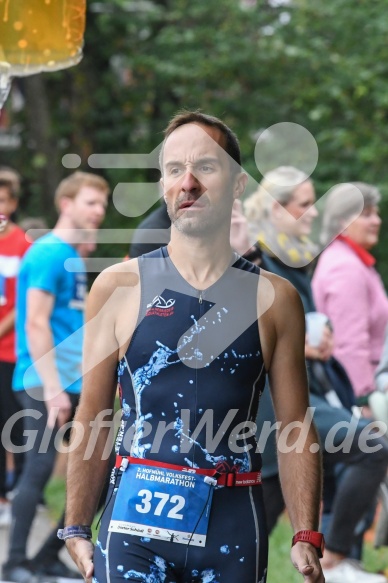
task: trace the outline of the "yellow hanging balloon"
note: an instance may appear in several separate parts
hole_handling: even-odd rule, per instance
[[[10,78],[14,76],[23,76],[37,73],[57,70],[69,67],[78,63],[82,57],[83,38],[85,25],[86,0],[0,0],[0,107],[4,102],[8,93],[10,84]]]

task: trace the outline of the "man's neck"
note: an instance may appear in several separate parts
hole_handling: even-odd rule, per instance
[[[63,216],[59,216],[59,218],[55,226],[52,231],[56,236],[65,242],[76,248],[79,243],[77,236],[77,230],[72,223],[68,218]]]
[[[181,275],[189,284],[198,289],[206,289],[218,280],[223,274],[231,262],[233,256],[228,237],[218,237],[211,240],[200,237],[189,237],[179,232],[173,227],[171,233],[171,239],[168,248],[170,258]]]

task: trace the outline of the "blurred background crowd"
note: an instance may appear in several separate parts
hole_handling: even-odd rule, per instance
[[[7,300],[5,281],[18,275],[9,269],[12,252],[21,259],[34,239],[42,236],[70,213],[53,199],[61,180],[77,171],[96,173],[106,179],[96,187],[105,200],[94,225],[75,223],[75,210],[65,228],[95,228],[97,237],[74,244],[82,258],[95,257],[103,260],[86,262],[89,286],[103,266],[129,256],[134,257],[168,241],[169,220],[156,183],[160,175],[154,163],[142,163],[123,155],[152,153],[159,146],[166,121],[180,108],[197,109],[220,117],[239,135],[244,167],[251,177],[245,199],[233,209],[231,244],[241,255],[290,280],[300,292],[306,313],[325,314],[321,336],[314,342],[306,335],[306,355],[313,405],[323,414],[319,434],[322,440],[335,422],[348,419],[356,409],[365,424],[375,419],[388,424],[388,302],[386,291],[388,284],[388,179],[386,170],[388,98],[386,29],[388,25],[384,1],[348,3],[337,0],[305,2],[301,0],[224,0],[221,7],[217,0],[112,0],[101,2],[87,2],[83,57],[77,65],[63,71],[14,78],[8,99],[0,113],[0,211],[9,221],[0,233],[0,359],[2,385],[9,387],[16,356],[12,348],[9,308],[14,305],[14,290]],[[362,461],[357,450],[349,463],[343,459],[326,462],[323,530],[335,529],[339,506],[355,503],[351,487],[360,476],[367,475],[361,494],[370,504],[356,503],[357,526],[340,553],[349,559],[347,569],[360,569],[358,580],[345,572],[341,581],[386,582],[384,575],[368,575],[357,562],[361,560],[365,533],[380,515],[378,546],[388,544],[386,456]],[[279,159],[279,141],[266,139],[266,173],[255,160],[255,145],[265,129],[285,121],[305,128],[315,139],[319,155],[311,175],[304,172],[306,154],[296,141]],[[1,451],[0,529],[9,526],[11,515],[10,495],[22,470],[22,461]],[[269,527],[274,528],[284,505],[278,494],[276,460],[268,449]],[[10,249],[6,237],[15,236],[15,224],[32,239]],[[21,404],[7,395],[8,408],[2,404],[2,426]],[[153,245],[140,231],[132,232],[139,227],[162,229]],[[261,422],[272,418],[271,402],[264,400]],[[37,490],[37,504],[49,477],[49,472]],[[74,193],[76,199],[84,185],[81,179]],[[61,547],[51,541],[53,558]],[[106,205],[108,189],[114,194]],[[110,236],[108,228],[121,234]]]

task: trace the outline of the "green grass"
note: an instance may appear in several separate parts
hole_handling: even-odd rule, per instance
[[[296,571],[292,565],[290,559],[290,547],[292,535],[291,527],[287,518],[283,516],[272,534],[270,538],[269,567],[268,583],[300,583],[304,580]],[[65,487],[64,480],[60,478],[54,478],[49,483],[45,495],[50,515],[54,521],[58,519],[61,514],[63,508],[65,493]],[[382,571],[388,567],[387,548],[374,549],[371,543],[367,542],[365,545],[364,558],[365,569],[375,572]]]
[[[65,480],[62,478],[56,477],[51,479],[46,488],[45,493],[45,497],[46,503],[50,518],[55,522],[59,519],[63,511],[64,504],[65,498]],[[93,531],[96,532],[97,523],[99,518],[99,513],[95,518],[92,527]]]
[[[46,488],[45,493],[45,500],[49,513],[51,519],[55,521],[59,519],[63,511],[65,498],[65,482],[63,478],[54,477],[50,480]]]
[[[270,537],[270,542],[268,579],[268,583],[301,583],[303,580],[292,565],[290,559],[290,547],[292,535],[291,527],[287,518],[283,516]],[[374,549],[372,543],[366,542],[364,546],[364,558],[363,562],[366,569],[372,572],[384,571],[388,567],[387,548]]]

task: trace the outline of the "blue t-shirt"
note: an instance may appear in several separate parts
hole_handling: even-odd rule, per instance
[[[32,362],[25,330],[27,293],[30,288],[44,290],[54,296],[54,304],[50,319],[50,323],[55,351],[55,360],[63,390],[73,393],[79,393],[81,389],[81,368],[85,297],[86,291],[86,277],[84,263],[76,249],[51,233],[37,240],[25,255],[22,262],[18,280],[16,306],[17,313],[16,324],[16,345],[17,361],[13,381],[13,388],[17,391],[34,387],[42,386],[42,382]]]

